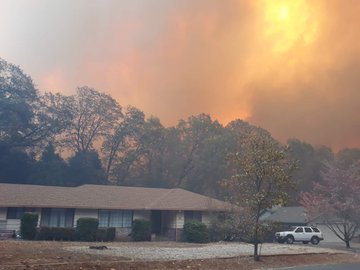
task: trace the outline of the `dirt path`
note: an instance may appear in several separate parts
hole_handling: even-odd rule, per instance
[[[125,256],[120,256],[104,255],[92,253],[78,252],[71,251],[71,248],[89,246],[89,243],[53,242],[7,241],[0,241],[0,269],[58,269],[62,270],[67,269],[106,269],[110,270],[119,269],[123,270],[158,269],[210,269],[262,269],[286,266],[327,263],[360,262],[360,255],[352,253],[338,254],[318,254],[263,256],[261,262],[254,262],[250,256],[244,256],[228,258],[206,259],[181,260],[161,261],[137,261]],[[107,246],[112,247],[170,248],[182,249],[180,253],[190,248],[208,247],[206,245],[191,245],[183,243],[163,243],[106,243]]]

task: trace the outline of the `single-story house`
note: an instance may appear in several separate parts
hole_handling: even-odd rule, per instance
[[[39,216],[38,227],[44,226],[53,227],[75,227],[78,219],[84,217],[91,217],[99,219],[99,227],[116,227],[116,238],[126,238],[131,232],[132,223],[136,219],[143,219],[150,220],[152,224],[152,232],[157,237],[176,241],[182,239],[183,224],[188,220],[198,220],[206,224],[210,222],[211,212],[229,211],[231,205],[225,202],[185,190],[177,188],[173,189],[116,186],[106,185],[84,185],[76,187],[67,187],[32,185],[0,183],[0,230],[18,230],[20,226],[20,221],[24,212],[36,212]]]

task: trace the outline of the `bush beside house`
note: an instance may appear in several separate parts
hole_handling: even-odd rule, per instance
[[[26,240],[34,240],[36,236],[37,231],[38,215],[33,213],[25,213],[21,219],[20,232],[22,238]]]
[[[76,229],[74,228],[51,227],[50,227],[42,227],[38,229],[37,240],[47,240],[66,241],[75,241],[76,239]]]
[[[191,220],[193,221],[189,221],[184,224],[184,233],[185,239],[187,242],[196,243],[205,243],[209,242],[209,235],[208,231],[207,226],[199,221]]]
[[[38,229],[36,240],[59,241],[86,241],[78,238],[79,233],[76,228],[48,227],[42,227]],[[109,242],[114,241],[116,229],[114,228],[98,228],[96,231],[96,241],[101,242]],[[91,240],[86,240],[87,242]]]
[[[116,234],[116,229],[114,228],[100,228],[97,230],[96,237],[96,241],[103,242],[110,242],[114,241]]]
[[[233,225],[230,219],[223,218],[221,219],[213,219],[208,227],[209,239],[211,242],[226,241],[232,241],[239,240],[239,233]]]
[[[132,232],[131,236],[133,241],[150,241],[151,239],[151,222],[147,220],[142,219],[138,219],[133,221]]]
[[[77,220],[76,233],[77,239],[80,241],[89,241],[87,242],[95,241],[99,223],[98,219],[94,218],[80,218]]]

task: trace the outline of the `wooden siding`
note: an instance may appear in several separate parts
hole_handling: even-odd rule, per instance
[[[0,220],[6,220],[7,210],[7,208],[5,207],[0,207]]]
[[[8,219],[6,223],[6,230],[18,230],[20,229],[20,225],[21,221],[20,219]]]
[[[1,208],[0,209],[0,230],[4,230],[6,229],[6,225],[7,223],[6,218],[7,208],[3,207]]]
[[[174,228],[182,229],[184,225],[184,211],[177,211],[176,213],[176,217],[175,221]]]

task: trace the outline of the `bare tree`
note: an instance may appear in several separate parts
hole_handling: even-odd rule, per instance
[[[312,192],[307,192],[302,195],[301,203],[303,204],[310,218],[320,218],[333,233],[340,239],[345,242],[347,248],[350,248],[350,242],[360,229],[360,162],[356,162],[348,166],[336,159],[333,161],[325,163],[325,168],[322,174],[322,182],[316,183]]]
[[[77,94],[73,97],[72,108],[73,120],[66,132],[64,142],[67,147],[77,152],[84,152],[93,150],[95,141],[110,134],[116,123],[122,120],[122,107],[109,95],[99,92],[94,89],[85,86],[77,88]]]

